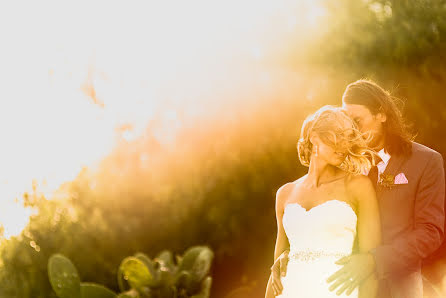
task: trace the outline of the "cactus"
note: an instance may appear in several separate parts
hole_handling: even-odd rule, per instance
[[[214,256],[212,251],[208,248],[203,248],[199,253],[195,259],[195,260],[191,269],[193,275],[196,280],[202,280],[209,272],[211,266],[212,260]]]
[[[183,276],[178,278],[177,283],[180,283],[182,287],[184,287],[191,296],[193,294],[201,290],[203,279],[209,272],[213,257],[213,253],[208,247],[200,246],[196,246],[191,248],[186,251],[179,266],[178,270]],[[186,276],[184,276],[184,272],[190,273]]]
[[[183,270],[176,275],[175,284],[178,288],[187,288],[189,283],[192,278],[192,277],[191,273],[188,272]]]
[[[115,298],[117,297],[116,293],[115,293],[109,289],[101,285],[93,283],[81,283],[81,298]]]
[[[196,246],[187,250],[183,256],[176,256],[177,266],[175,264],[173,254],[168,251],[163,251],[154,259],[157,279],[156,282],[151,284],[150,287],[152,290],[151,295],[154,297],[193,297],[194,295],[198,298],[205,297],[209,297],[209,294],[212,282],[212,278],[205,278],[209,272],[214,254],[208,247],[202,246]],[[153,264],[149,258],[145,258],[142,254],[137,254],[141,260],[145,259],[144,263]]]
[[[186,271],[191,269],[196,258],[200,253],[203,249],[207,249],[207,247],[201,246],[195,246],[190,248],[185,252],[179,265],[179,271],[181,271],[186,270]]]
[[[53,289],[57,296],[61,298],[81,298],[81,293],[80,278],[77,271],[75,267],[69,259],[64,256],[60,254],[55,254],[49,259],[48,264],[48,273],[50,282]]]
[[[140,295],[138,291],[134,289],[130,290],[126,292],[124,292],[118,295],[117,298],[140,298]]]
[[[151,260],[148,256],[143,253],[137,253],[133,256],[143,262],[149,270],[152,275],[154,276],[156,275],[155,262]]]
[[[185,298],[209,298],[212,282],[212,278],[208,276],[214,254],[207,246],[196,246],[187,250],[183,256],[176,256],[176,265],[172,253],[166,250],[159,253],[153,261],[146,254],[138,253],[122,261],[118,271],[118,282],[121,293],[118,295],[105,287],[91,283],[81,283],[75,267],[68,259],[60,255],[53,255],[50,259],[48,266],[51,283],[58,297],[65,298]]]
[[[197,294],[190,297],[192,298],[208,298],[210,295],[210,291],[212,283],[212,277],[209,276],[205,278],[202,284],[202,286],[200,292]]]
[[[149,271],[153,278],[153,287],[156,287],[160,282],[160,273],[157,267],[158,263],[157,263],[153,260],[151,260],[148,256],[143,253],[137,253],[133,256],[143,262],[149,270]]]
[[[147,266],[139,259],[135,257],[126,257],[122,262],[119,268],[118,273],[118,281],[121,292],[125,289],[125,284],[124,280],[127,281],[131,288],[141,291],[144,287],[151,286],[155,286],[155,281]]]
[[[158,286],[165,287],[165,286],[169,286],[175,283],[175,277],[174,273],[168,270],[169,269],[165,267],[161,267],[159,271],[159,282]]]
[[[170,271],[174,273],[176,269],[173,258],[173,254],[169,251],[165,250],[160,253],[159,253],[155,259],[157,261],[158,261],[161,266],[166,268]]]
[[[175,272],[173,280],[169,280],[169,284],[173,284],[177,290],[177,294],[181,297],[193,297],[193,295],[199,295],[196,297],[209,297],[210,288],[213,280],[205,277],[209,272],[213,257],[214,257],[213,252],[208,247],[202,246],[196,246],[187,250],[182,257],[177,257],[178,262],[179,260],[178,268],[172,272]],[[168,297],[174,297],[173,295]]]

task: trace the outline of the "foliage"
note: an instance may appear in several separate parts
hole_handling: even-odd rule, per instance
[[[172,252],[162,251],[153,261],[143,253],[138,253],[134,256],[125,258],[120,265],[118,272],[119,287],[122,293],[118,295],[104,286],[92,283],[81,283],[76,269],[69,259],[62,255],[56,253],[50,257],[48,264],[49,280],[56,295],[61,298],[88,298],[107,298],[120,297],[179,298],[184,297],[205,298],[209,297],[212,279],[208,274],[212,263],[213,253],[208,247],[196,246],[187,250],[183,256],[177,256],[178,264],[174,264]]]
[[[53,255],[50,259],[48,263],[48,271],[52,287],[58,297],[65,298],[80,297],[81,292],[80,279],[76,269],[70,260],[61,255]]]
[[[364,68],[368,71],[379,71],[384,69],[398,69],[408,67],[419,73],[428,74],[439,80],[440,74],[434,65],[439,62],[444,63],[446,50],[446,22],[444,17],[446,13],[446,6],[444,1],[430,0],[405,1],[393,0],[358,1],[346,0],[327,0],[326,5],[328,11],[326,20],[327,28],[323,35],[315,43],[315,47],[322,50],[310,52],[317,63],[334,64],[340,67],[348,66],[351,70]]]

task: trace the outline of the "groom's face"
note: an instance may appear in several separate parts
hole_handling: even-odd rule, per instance
[[[361,132],[366,134],[365,137],[369,138],[369,146],[373,148],[378,146],[382,143],[383,137],[383,124],[386,120],[386,116],[380,113],[373,115],[369,109],[365,105],[349,104],[343,103],[343,108],[352,119],[357,123],[358,127]]]

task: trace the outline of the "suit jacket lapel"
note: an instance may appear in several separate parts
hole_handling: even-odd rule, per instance
[[[391,156],[389,163],[383,173],[383,175],[391,174],[395,176],[395,175],[399,169],[400,169],[404,162],[409,157],[407,157],[403,155],[398,155],[394,156]]]
[[[392,175],[394,178],[398,173],[399,169],[401,168],[404,163],[410,157],[402,155],[396,155],[391,157],[387,166],[383,173],[380,175]],[[378,197],[379,200],[384,194],[383,192],[388,188],[384,187],[378,185],[376,189]]]

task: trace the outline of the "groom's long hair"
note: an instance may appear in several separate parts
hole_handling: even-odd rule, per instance
[[[386,151],[391,155],[395,154],[398,155],[410,155],[412,147],[411,142],[414,138],[414,135],[409,131],[409,127],[403,117],[401,112],[396,103],[399,99],[393,96],[387,91],[371,80],[362,79],[352,83],[347,86],[342,98],[343,103],[350,104],[355,104],[362,105],[368,108],[373,115],[380,113],[386,114],[386,120],[383,124]]]

